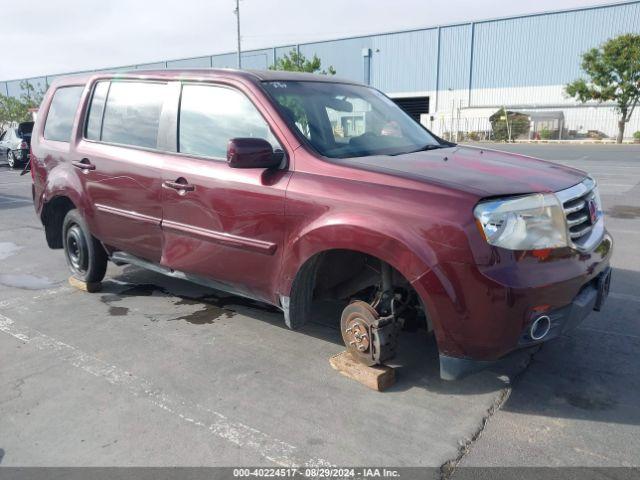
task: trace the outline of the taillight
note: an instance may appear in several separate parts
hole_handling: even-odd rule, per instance
[[[26,141],[22,141],[20,145],[20,149],[24,150],[29,148],[29,146]]]

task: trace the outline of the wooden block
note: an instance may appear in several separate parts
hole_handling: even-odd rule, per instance
[[[89,283],[84,282],[78,279],[73,276],[71,276],[68,281],[71,286],[83,291],[90,293],[92,293],[100,291],[102,286],[101,282]]]
[[[365,365],[354,359],[348,351],[344,351],[329,358],[330,366],[342,374],[368,387],[377,391],[382,391],[392,386],[395,382],[395,369],[389,366],[381,365],[371,367]]]

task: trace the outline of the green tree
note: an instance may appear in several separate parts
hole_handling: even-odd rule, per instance
[[[594,100],[599,103],[606,102],[615,102],[619,114],[617,143],[622,143],[626,124],[630,119],[640,98],[640,35],[626,34],[609,40],[598,48],[593,48],[582,55],[582,68],[589,78],[580,78],[566,85],[565,89],[567,94],[583,103]]]
[[[274,65],[270,66],[269,69],[274,70],[279,70],[299,72],[303,72],[335,75],[336,72],[333,66],[329,66],[327,70],[322,70],[321,61],[318,56],[314,54],[313,58],[309,60],[301,53],[296,49],[292,49],[289,53],[280,58],[278,58]]]
[[[0,125],[5,126],[30,120],[30,114],[29,109],[38,108],[44,96],[44,91],[41,87],[37,87],[26,80],[20,81],[21,94],[19,98],[2,95],[0,93]]]
[[[322,69],[321,61],[318,56],[314,54],[313,58],[309,60],[301,53],[296,49],[292,49],[289,53],[278,59],[274,65],[269,66],[269,70],[278,70],[313,73],[327,75],[335,75],[336,71],[333,66],[329,66],[327,70]],[[294,118],[293,119],[303,133],[309,136],[308,123],[304,106],[302,103],[302,99],[296,96],[284,96],[279,99],[280,103],[290,111]]]
[[[42,101],[44,96],[45,92],[41,87],[37,87],[32,84],[27,80],[20,81],[20,87],[22,91],[20,99],[21,98],[22,102],[26,104],[28,108],[38,108]]]
[[[0,95],[0,124],[6,126],[15,122],[17,123],[29,120],[30,117],[27,104],[17,98],[8,96]]]

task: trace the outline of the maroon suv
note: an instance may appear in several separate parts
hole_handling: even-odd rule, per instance
[[[105,74],[56,80],[45,96],[32,136],[33,198],[51,248],[63,248],[73,276],[90,283],[103,279],[108,261],[139,266],[280,307],[289,328],[302,327],[322,301],[341,302],[342,315],[336,314],[347,349],[364,364],[383,363],[395,354],[399,329],[421,326],[436,334],[442,378],[454,379],[518,348],[553,338],[575,326],[594,309],[599,310],[609,290],[612,239],[606,231],[596,183],[585,172],[523,156],[455,145],[439,139],[409,117],[387,97],[373,88],[331,77],[281,72],[214,70],[182,70]]]

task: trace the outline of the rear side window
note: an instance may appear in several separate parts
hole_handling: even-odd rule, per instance
[[[100,140],[102,120],[107,94],[110,82],[103,81],[97,83],[94,89],[87,122],[85,135],[87,139],[94,140]]]
[[[281,148],[271,132],[267,123],[248,98],[243,94],[230,88],[204,85],[184,85],[182,91],[179,122],[179,152],[206,157],[226,158],[227,142],[232,138],[245,137],[261,138],[270,142],[274,149]]]
[[[44,139],[65,142],[70,142],[73,123],[77,109],[80,97],[85,86],[62,87],[55,91],[49,110],[46,121],[44,131]]]
[[[112,82],[109,89],[103,116],[101,140],[105,142],[149,148],[156,148],[158,130],[165,89],[165,84],[138,82]]]

